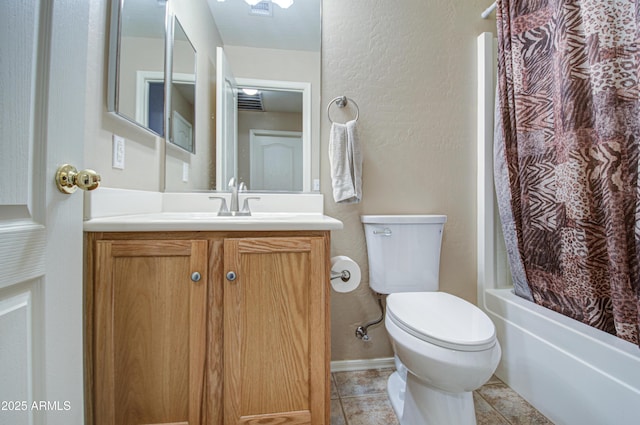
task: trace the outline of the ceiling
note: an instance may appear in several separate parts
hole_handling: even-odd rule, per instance
[[[243,0],[227,0],[221,2],[217,0],[207,0],[209,6],[223,41],[224,45],[230,45],[290,50],[320,51],[321,27],[321,21],[320,17],[321,9],[320,0],[294,0],[294,4],[287,9],[283,9],[272,3],[272,16],[255,16],[250,14],[251,7]]]
[[[263,103],[266,111],[297,113],[302,113],[303,108],[302,97],[303,97],[301,92],[280,91],[272,90],[262,90],[263,96]]]

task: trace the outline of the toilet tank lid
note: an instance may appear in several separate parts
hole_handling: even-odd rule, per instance
[[[403,224],[426,223],[446,223],[447,219],[447,215],[434,215],[424,214],[420,215],[361,215],[361,223],[372,224]]]

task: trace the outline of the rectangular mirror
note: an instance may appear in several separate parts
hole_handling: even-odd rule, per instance
[[[167,10],[166,1],[130,0],[114,0],[112,3],[110,33],[108,85],[108,110],[125,119],[163,138],[165,132],[165,70],[166,66],[165,51]]]
[[[195,133],[195,117],[196,93],[195,89],[196,77],[196,52],[178,18],[174,16],[171,55],[172,60],[170,92],[169,96],[170,124],[169,142],[191,153],[195,153],[194,137]]]
[[[250,190],[277,192],[295,192],[317,190],[314,181],[319,179],[320,145],[320,48],[321,0],[294,0],[287,8],[270,1],[263,1],[251,7],[245,0],[206,0],[210,14],[210,26],[219,35],[229,68],[209,52],[198,56],[197,61],[215,62],[215,70],[218,74],[214,89],[205,94],[209,99],[222,96],[225,100],[209,107],[211,123],[217,128],[215,138],[209,130],[206,134],[194,132],[197,148],[191,157],[178,156],[172,148],[167,150],[167,166],[165,172],[165,191],[219,190],[226,191],[229,178],[234,177],[246,183]],[[237,90],[251,88],[262,90],[264,111],[247,111],[237,105],[243,99]],[[274,98],[293,96],[302,111],[288,112],[268,109]],[[279,124],[278,120],[286,113],[290,118],[297,114],[296,124]],[[196,176],[195,164],[203,163],[213,161],[213,166],[199,168],[198,173],[210,173],[206,176]],[[193,171],[185,184],[184,166]],[[188,22],[181,20],[185,33],[190,34]],[[253,123],[247,123],[242,116],[253,116]],[[195,4],[188,2],[182,7],[195,8]],[[274,83],[286,84],[279,87],[269,87]],[[209,141],[209,146],[202,148],[204,140]],[[199,158],[206,151],[207,158]],[[233,83],[234,76],[238,83]]]

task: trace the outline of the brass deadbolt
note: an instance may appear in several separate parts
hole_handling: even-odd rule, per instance
[[[79,188],[83,190],[94,190],[99,186],[101,179],[100,175],[93,170],[87,169],[78,172],[76,168],[68,164],[64,164],[58,168],[55,177],[56,185],[61,192],[67,194],[72,194]]]

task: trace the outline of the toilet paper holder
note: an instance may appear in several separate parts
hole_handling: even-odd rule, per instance
[[[346,270],[342,270],[341,272],[337,272],[331,271],[331,276],[330,280],[338,279],[339,278],[344,282],[348,282],[351,277],[350,271]]]

